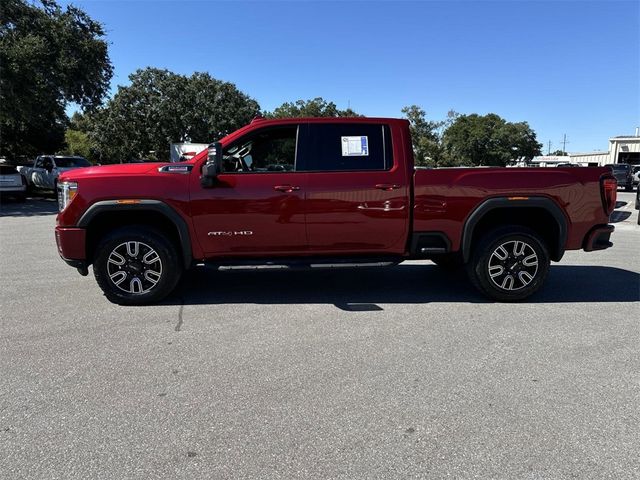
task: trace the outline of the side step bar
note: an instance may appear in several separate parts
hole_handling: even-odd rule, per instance
[[[345,268],[368,268],[387,267],[394,266],[402,262],[404,258],[367,258],[357,259],[351,258],[347,259],[333,258],[319,259],[321,258],[307,258],[305,259],[272,259],[268,260],[260,259],[249,259],[222,261],[208,261],[204,263],[205,266],[217,269],[221,271],[252,270],[283,270],[304,269]]]

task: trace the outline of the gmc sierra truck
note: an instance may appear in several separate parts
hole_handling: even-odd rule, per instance
[[[327,266],[363,264],[393,265],[408,259],[429,259],[442,266],[465,265],[472,283],[484,294],[498,301],[524,300],[541,287],[552,261],[560,261],[566,250],[597,250],[611,247],[610,236],[615,227],[607,223],[616,202],[617,182],[608,168],[469,168],[415,169],[408,121],[397,119],[367,118],[309,119],[257,120],[213,144],[188,162],[101,166],[65,172],[58,183],[59,211],[55,235],[60,256],[84,276],[92,264],[95,278],[108,300],[121,304],[145,304],[159,301],[174,289],[184,271],[196,265],[290,265]]]

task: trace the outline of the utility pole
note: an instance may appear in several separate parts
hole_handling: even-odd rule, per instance
[[[551,151],[551,146],[552,144],[550,140],[548,142],[548,151],[547,155],[549,156]]]
[[[566,134],[564,134],[562,143],[563,145],[563,154],[566,154],[566,144],[571,142],[567,141]]]

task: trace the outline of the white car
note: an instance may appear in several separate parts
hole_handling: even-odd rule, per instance
[[[24,202],[26,197],[26,180],[18,171],[15,166],[6,164],[0,164],[0,195],[5,196],[11,196],[15,198],[20,202]]]
[[[633,177],[633,182],[635,185],[639,185],[640,183],[640,166],[635,166],[633,169],[632,173]]]

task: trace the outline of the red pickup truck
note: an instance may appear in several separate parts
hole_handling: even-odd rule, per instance
[[[96,280],[108,299],[119,304],[144,304],[159,301],[174,289],[184,270],[203,262],[220,266],[274,264],[315,266],[365,264],[393,265],[407,259],[429,259],[442,266],[465,265],[472,283],[487,296],[500,301],[523,300],[541,287],[552,261],[559,261],[566,250],[597,250],[611,247],[609,217],[615,205],[617,183],[608,168],[471,168],[415,169],[408,121],[397,119],[369,118],[310,118],[277,120],[258,119],[215,143],[188,162],[101,166],[70,171],[62,175],[57,187],[60,207],[55,234],[60,256],[84,276],[92,264]]]

